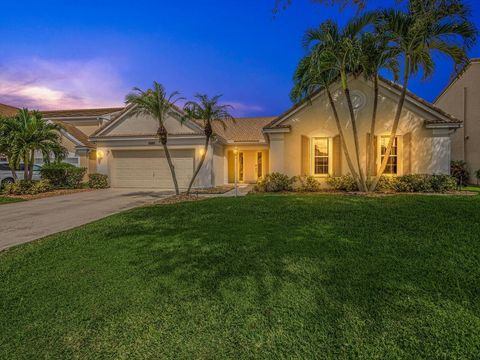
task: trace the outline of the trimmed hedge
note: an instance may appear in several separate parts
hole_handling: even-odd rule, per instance
[[[273,172],[275,173],[268,174],[262,179],[258,182],[254,189],[255,191],[260,192],[275,192],[290,191],[292,187],[291,186],[292,182],[290,178],[286,175],[277,172]]]
[[[3,194],[8,195],[35,195],[41,193],[47,192],[52,190],[52,186],[48,180],[31,181],[25,180],[20,180],[14,183],[6,185],[3,190]]]
[[[291,187],[293,191],[298,192],[316,192],[321,190],[321,185],[320,183],[315,177],[311,176],[296,176],[291,179]]]
[[[52,163],[43,165],[40,172],[42,179],[49,180],[52,186],[56,188],[77,188],[81,187],[82,181],[86,172],[86,168],[79,168],[67,163]]]
[[[327,179],[327,184],[332,188],[337,191],[351,192],[358,191],[358,186],[353,176],[349,175],[343,175],[345,176],[337,177],[331,177]]]
[[[453,176],[446,175],[413,174],[415,175],[406,175],[398,177],[390,177],[382,176],[378,184],[377,191],[390,192],[404,192],[433,193],[442,193],[456,190],[457,186],[456,180]]]
[[[107,175],[96,173],[92,173],[94,174],[89,174],[89,177],[88,186],[93,189],[102,189],[109,188],[108,177]]]

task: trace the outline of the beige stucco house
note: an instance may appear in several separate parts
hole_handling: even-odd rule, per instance
[[[214,123],[215,136],[209,147],[204,165],[197,179],[195,187],[208,187],[232,183],[236,180],[241,183],[254,183],[268,173],[279,172],[292,176],[299,175],[311,175],[324,182],[328,177],[345,175],[349,173],[334,118],[325,94],[320,92],[313,95],[311,99],[295,106],[278,117],[242,118],[227,122],[225,127]],[[44,112],[45,119],[63,124],[65,130],[62,134],[65,147],[69,149],[71,162],[77,158],[77,165],[86,167],[89,173],[97,172],[107,174],[113,187],[148,188],[167,190],[173,187],[167,163],[157,136],[157,121],[150,116],[138,114],[133,106],[121,108],[59,111]],[[415,173],[448,174],[450,170],[452,136],[462,127],[462,122],[436,107],[412,94],[408,93],[394,148],[387,171],[391,176]],[[193,121],[181,122],[182,110],[174,108],[166,122],[166,127],[169,132],[169,143],[180,187],[186,187],[202,154],[205,136],[199,124]],[[378,167],[387,141],[401,87],[382,79],[375,140],[376,146],[376,162]],[[362,164],[366,162],[366,151],[372,111],[373,90],[370,82],[359,78],[351,80],[352,91],[359,132]],[[344,97],[339,89],[334,87],[333,91],[344,130],[349,150],[353,153],[351,126]]]
[[[480,103],[479,99],[480,93],[480,59],[472,59],[470,63],[456,76],[452,80],[435,101],[435,105],[463,121],[464,126],[452,135],[452,160],[464,160],[467,164],[471,175],[470,182],[476,182],[474,172],[480,169]]]

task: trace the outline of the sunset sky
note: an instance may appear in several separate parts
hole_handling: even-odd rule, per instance
[[[56,109],[118,106],[123,104],[125,94],[135,85],[145,89],[155,80],[164,84],[169,91],[178,90],[187,98],[197,93],[223,94],[223,101],[233,105],[237,116],[277,115],[292,105],[288,97],[292,82],[292,75],[296,64],[304,52],[300,43],[305,29],[313,27],[329,17],[342,22],[351,15],[352,9],[344,11],[311,3],[307,0],[294,0],[292,7],[273,16],[274,0],[174,1],[93,1],[25,0],[3,3],[0,18],[0,102],[16,106],[38,109]],[[444,59],[437,59],[438,69],[434,77],[426,81],[414,80],[409,88],[428,100],[433,100],[447,82],[452,73],[453,65]],[[480,20],[480,3],[472,0],[475,18]],[[471,51],[471,57],[480,56],[480,45]],[[374,2],[388,5],[390,0]]]

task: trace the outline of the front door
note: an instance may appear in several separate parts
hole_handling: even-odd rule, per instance
[[[238,157],[239,162],[238,167],[238,178],[239,182],[244,182],[244,174],[245,170],[244,163],[244,154],[243,152],[239,152]]]
[[[257,180],[262,178],[263,176],[263,153],[261,152],[257,152],[256,170]]]

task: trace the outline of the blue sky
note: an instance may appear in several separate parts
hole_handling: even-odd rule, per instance
[[[344,11],[312,3],[308,0],[294,0],[292,6],[274,16],[272,12],[275,0],[173,1],[150,0],[124,1],[91,1],[25,0],[21,2],[5,2],[0,13],[0,90],[0,102],[40,109],[79,108],[122,105],[125,94],[135,85],[146,89],[154,79],[164,84],[169,91],[178,90],[186,97],[192,97],[195,93],[222,94],[224,101],[234,105],[237,116],[277,115],[292,105],[288,96],[292,83],[292,73],[303,52],[301,41],[305,29],[316,26],[328,17],[342,22],[352,14],[351,10]],[[453,64],[439,58],[437,73],[428,81],[414,80],[409,88],[428,100],[433,100],[447,82],[452,73]],[[475,18],[480,20],[480,4],[471,0]],[[480,56],[480,45],[471,51],[471,57]],[[386,0],[374,3],[388,5],[392,1]]]

